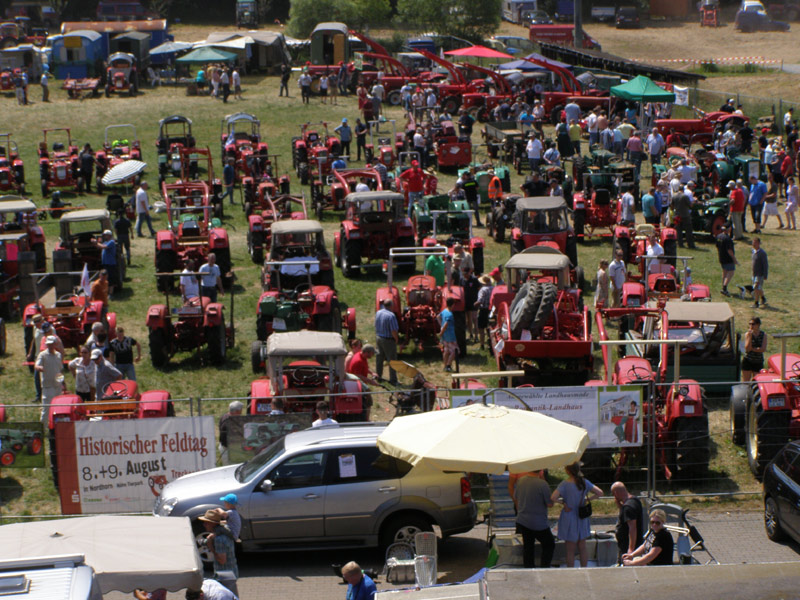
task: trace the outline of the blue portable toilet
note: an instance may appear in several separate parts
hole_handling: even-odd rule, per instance
[[[64,34],[53,41],[50,63],[50,69],[57,79],[95,77],[100,76],[106,53],[103,46],[103,37],[99,32],[84,30]]]

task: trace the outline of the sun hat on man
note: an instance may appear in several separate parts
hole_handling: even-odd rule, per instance
[[[197,518],[201,521],[219,524],[225,521],[226,512],[220,508],[210,509],[205,512],[203,516]]]

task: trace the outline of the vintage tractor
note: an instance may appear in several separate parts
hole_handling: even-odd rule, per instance
[[[681,378],[675,370],[672,385],[667,383],[668,342],[649,340],[638,344],[646,348],[639,353],[653,353],[657,366],[653,367],[650,360],[640,355],[628,355],[618,359],[612,368],[611,347],[603,343],[602,348],[606,379],[586,382],[588,386],[625,385],[642,385],[643,397],[642,407],[630,412],[630,406],[603,406],[606,413],[603,417],[615,425],[615,433],[621,443],[636,443],[638,411],[642,410],[644,419],[642,447],[624,446],[620,448],[614,477],[619,478],[623,469],[639,454],[651,435],[655,436],[656,461],[668,480],[676,476],[685,479],[700,477],[707,472],[710,457],[708,415],[701,386],[696,380]],[[604,325],[606,319],[635,315],[642,318],[666,319],[661,307],[624,309],[600,309],[595,316],[600,343],[610,340]],[[613,464],[613,451],[596,449],[585,452],[583,459],[591,470],[607,468]]]
[[[647,252],[647,245],[649,238],[653,235],[657,236],[666,256],[665,262],[675,267],[677,259],[672,257],[677,256],[677,231],[672,227],[666,227],[640,223],[635,225],[625,224],[618,224],[614,229],[613,248],[622,250],[624,262],[629,265],[639,266],[640,273],[632,275],[634,279],[642,279],[643,271],[640,257],[645,256]]]
[[[472,144],[470,140],[467,136],[459,136],[455,127],[452,121],[448,119],[440,122],[433,127],[434,152],[435,156],[436,164],[439,169],[450,168],[461,168],[469,165],[472,161]]]
[[[37,207],[32,201],[15,195],[0,196],[0,227],[4,234],[17,234],[23,231],[27,236],[23,243],[18,243],[19,251],[32,251],[36,254],[35,271],[40,272],[46,272],[46,262],[45,235],[42,226],[37,223]],[[12,261],[11,257],[3,260]]]
[[[292,153],[293,167],[296,171],[302,185],[307,185],[312,181],[320,181],[330,173],[333,157],[341,154],[341,143],[339,139],[329,134],[327,122],[314,123],[306,123],[301,126],[301,136],[292,138]],[[311,129],[312,126],[322,125],[325,134],[321,135],[316,129]]]
[[[0,192],[15,192],[21,195],[25,195],[25,180],[24,165],[19,153],[16,143],[11,138],[11,133],[0,133]]]
[[[458,205],[463,201],[449,202],[449,197],[445,196],[430,197],[427,211],[424,207],[420,212],[420,222],[425,222],[429,217],[431,227],[420,241],[420,245],[424,247],[445,246],[452,255],[454,245],[459,243],[471,254],[476,274],[483,274],[485,241],[483,238],[473,235],[472,222],[472,210],[467,210]],[[435,200],[431,205],[430,201],[435,198],[442,198],[445,208],[440,210],[430,208],[437,205]]]
[[[608,172],[591,172],[581,174],[583,185],[573,195],[573,222],[575,233],[581,240],[596,235],[612,235],[621,215],[619,204],[623,189],[620,175]],[[594,233],[597,229],[609,231],[600,234]]]
[[[360,181],[365,183],[370,189],[380,191],[384,189],[378,171],[371,167],[363,167],[365,168],[336,169],[328,176],[329,194],[324,193],[324,187],[312,183],[311,192],[311,197],[317,218],[321,220],[325,208],[329,207],[335,210],[342,210],[345,206],[344,201],[347,195],[355,191]]]
[[[95,156],[96,170],[96,182],[98,193],[102,193],[104,186],[101,179],[111,168],[128,160],[142,161],[141,148],[135,126],[130,124],[122,124],[120,125],[110,125],[105,128],[104,141],[102,150],[98,151]],[[137,187],[141,177],[137,175],[123,182],[127,189],[129,186]],[[114,132],[110,137],[109,132]],[[118,132],[123,132],[120,136]]]
[[[248,219],[248,228],[247,241],[249,254],[254,263],[259,264],[263,262],[264,252],[271,249],[271,225],[278,221],[308,219],[304,196],[279,195],[273,198],[269,193],[273,188],[269,182],[262,182],[259,186],[255,198],[255,203],[245,203],[245,213]]]
[[[44,445],[41,433],[28,430],[16,429],[8,428],[0,426],[0,467],[11,467],[16,461],[17,455],[24,450],[29,455],[38,455],[42,452]]]
[[[262,362],[266,364],[266,375],[252,382],[250,387],[248,413],[254,415],[270,413],[273,398],[282,398],[285,413],[307,412],[314,413],[317,402],[328,397],[331,417],[339,422],[354,421],[368,421],[372,404],[366,385],[358,378],[345,372],[344,361],[347,351],[342,337],[339,333],[315,331],[298,331],[273,334],[261,348]]]
[[[53,260],[55,265],[60,252],[66,250],[71,254],[71,267],[73,271],[81,271],[85,263],[90,271],[98,271],[102,268],[101,263],[101,248],[97,247],[97,242],[102,239],[103,232],[107,230],[113,230],[109,212],[104,209],[84,209],[70,212],[62,215],[59,221],[60,229],[60,237],[53,251]],[[127,265],[121,244],[116,243],[116,259],[118,280],[114,284],[119,290],[123,286]]]
[[[222,219],[224,215],[224,204],[222,200],[223,188],[222,181],[215,176],[212,154],[208,147],[203,148],[197,147],[193,149],[185,149],[181,151],[183,156],[180,182],[204,182],[209,190],[209,199],[214,217]]]
[[[19,265],[20,253],[27,251],[29,247],[28,233],[23,232],[15,232],[11,233],[0,233],[0,320],[8,320],[15,314],[20,288]]]
[[[353,277],[359,274],[361,268],[383,267],[383,261],[389,258],[391,247],[414,247],[414,237],[413,224],[405,215],[403,204],[404,198],[401,194],[384,191],[353,192],[345,198],[345,215],[339,230],[334,236],[334,256],[345,277]],[[404,261],[400,260],[397,266],[407,272],[415,269],[415,260],[411,258]]]
[[[483,123],[489,121],[492,110],[504,102],[513,103],[513,92],[505,77],[490,69],[470,63],[464,63],[464,67],[485,77],[485,81],[491,80],[492,90],[483,89],[475,92],[468,92],[463,94],[461,107],[467,111],[477,121]]]
[[[494,176],[498,177],[501,183],[501,192],[506,193],[511,192],[511,171],[507,166],[500,164],[493,165],[489,163],[475,163],[463,169],[459,169],[458,173],[459,177],[463,176],[464,172],[474,168],[474,178],[478,185],[479,204],[490,204],[490,200],[488,192],[488,187],[492,177],[490,170],[494,170]]]
[[[79,173],[79,153],[77,145],[73,145],[69,128],[43,129],[44,140],[39,144],[39,165],[42,195],[47,196],[52,189],[75,189],[79,195],[83,193],[84,182]],[[53,142],[51,154],[48,144],[48,135],[52,141],[54,135],[61,137],[66,136],[66,147],[62,141]]]
[[[218,218],[212,216],[212,208],[207,184],[202,181],[189,182],[162,183],[162,197],[165,203],[168,222],[168,229],[157,232],[155,242],[155,254],[154,259],[157,274],[171,273],[187,263],[190,258],[198,267],[206,262],[209,253],[215,253],[226,289],[232,285],[233,280],[230,247],[227,231],[223,228]],[[159,290],[169,289],[164,287],[174,284],[174,279],[165,277],[158,279]]]
[[[430,275],[412,275],[402,290],[406,300],[404,309],[399,291],[393,284],[393,265],[404,260],[415,260],[417,256],[438,256],[444,260],[448,254],[448,249],[442,246],[432,246],[427,248],[403,247],[395,247],[390,250],[387,272],[387,285],[376,290],[376,311],[380,309],[386,300],[392,300],[392,311],[397,317],[400,333],[408,343],[413,341],[419,350],[423,350],[425,344],[431,341],[436,345],[441,327],[438,320],[439,313],[446,308],[448,298],[454,298],[456,302],[452,309],[455,319],[457,340],[459,347],[459,352],[462,357],[466,355],[466,319],[463,287],[452,285],[449,259],[447,261],[446,282],[444,286],[437,286],[435,278]]]
[[[249,217],[248,208],[249,203],[251,211],[257,208],[258,204],[263,204],[265,198],[275,198],[279,195],[288,195],[290,191],[290,179],[288,175],[275,175],[278,169],[277,155],[254,155],[247,160],[250,164],[249,169],[253,176],[244,176],[241,180],[241,186],[243,194],[245,214]]]
[[[231,288],[230,295],[230,319],[227,326],[225,322],[224,307],[221,302],[213,302],[207,297],[191,297],[173,311],[170,307],[170,285],[158,286],[165,290],[165,304],[151,305],[147,312],[146,323],[149,333],[149,342],[151,362],[155,368],[164,368],[176,353],[182,351],[194,351],[207,344],[210,362],[218,366],[225,362],[228,349],[233,347],[235,343],[234,314],[234,296]],[[185,273],[157,273],[157,277],[174,279],[183,276],[201,277],[201,273],[197,272]]]
[[[516,200],[510,238],[510,251],[512,256],[525,249],[536,246],[546,246],[556,249],[567,256],[574,268],[578,268],[577,241],[575,233],[569,225],[568,215],[569,211],[563,197],[540,197],[520,198]]]
[[[102,395],[102,399],[85,402],[76,394],[69,393],[56,396],[50,404],[47,422],[51,465],[56,487],[58,487],[58,462],[57,458],[59,450],[55,433],[57,424],[84,421],[159,418],[174,417],[175,412],[170,393],[164,390],[153,390],[141,392],[136,381],[128,380],[119,380],[106,385]]]
[[[513,217],[516,211],[516,206],[517,202],[522,196],[518,193],[504,193],[500,200],[494,201],[491,206],[485,217],[487,235],[500,244],[505,242],[506,231],[513,229]]]
[[[273,223],[270,233],[272,240],[270,244],[269,261],[289,261],[316,260],[320,263],[318,269],[314,269],[314,284],[334,288],[334,273],[331,257],[326,247],[322,225],[318,221],[299,219],[297,220],[286,220]],[[262,272],[262,288],[269,289],[274,288],[274,282],[270,282],[270,270],[265,268]],[[282,286],[286,289],[293,286]],[[298,280],[295,285],[303,282]]]
[[[742,114],[732,113],[721,111],[705,112],[696,107],[692,107],[698,118],[692,119],[657,119],[654,124],[662,132],[668,132],[672,129],[688,138],[691,143],[713,143],[714,133],[723,130],[729,123],[733,129],[737,130],[744,126],[750,119]]]
[[[549,247],[532,246],[514,255],[505,263],[506,283],[495,287],[490,301],[494,320],[490,333],[498,370],[525,370],[525,375],[513,384],[532,383],[538,386],[563,382],[565,377],[570,381],[587,381],[592,371],[591,317],[587,307],[583,306],[580,289],[570,284],[570,259]]]
[[[395,120],[380,119],[367,122],[369,137],[365,147],[365,156],[366,162],[379,161],[389,170],[394,168],[399,154],[405,150],[405,139],[402,133],[398,134]]]
[[[732,386],[730,400],[730,431],[734,443],[745,445],[749,466],[754,475],[761,477],[766,466],[788,441],[800,438],[800,354],[785,352],[788,339],[799,337],[797,333],[770,335],[780,341],[782,351],[769,357],[765,368],[755,375],[751,382]]]
[[[40,302],[33,303],[26,306],[23,311],[24,341],[26,349],[30,347],[34,334],[33,315],[40,314],[54,327],[56,334],[63,342],[65,349],[79,349],[91,334],[91,328],[94,323],[101,322],[107,324],[109,339],[113,339],[116,334],[116,316],[115,312],[108,312],[103,318],[103,307],[101,301],[92,301],[85,295],[68,294],[57,298],[52,306],[46,306]]]
[[[192,120],[179,115],[173,115],[159,120],[159,133],[156,141],[157,157],[159,172],[159,183],[163,182],[167,177],[181,178],[185,168],[198,168],[190,164],[184,165],[184,161],[190,162],[192,153],[196,145],[196,141],[192,133]]]
[[[260,121],[253,115],[241,112],[225,116],[222,120],[220,137],[222,149],[221,158],[223,165],[232,157],[234,161],[237,181],[245,177],[259,178],[265,171],[266,166],[270,163],[268,144],[262,140],[260,132]]]
[[[124,52],[117,52],[110,55],[107,60],[109,66],[106,68],[106,78],[105,93],[106,97],[110,97],[112,93],[121,94],[126,93],[130,96],[135,96],[139,88],[139,74],[137,68],[136,59],[132,54]]]
[[[644,306],[648,300],[665,300],[670,299],[695,302],[701,301],[706,302],[711,298],[709,286],[692,282],[691,273],[687,262],[694,257],[680,256],[669,256],[665,255],[653,264],[654,259],[645,255],[636,255],[639,265],[639,273],[629,277],[623,285],[621,302],[623,307],[635,307]],[[670,259],[681,260],[683,277],[679,277],[677,270],[668,262]]]

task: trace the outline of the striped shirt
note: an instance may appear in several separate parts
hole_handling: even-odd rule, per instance
[[[397,332],[399,328],[396,316],[390,311],[385,308],[381,308],[376,314],[375,319],[375,327],[376,335],[380,338],[393,338],[393,332]]]

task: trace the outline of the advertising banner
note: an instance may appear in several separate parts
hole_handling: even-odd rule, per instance
[[[312,413],[291,413],[282,415],[263,415],[233,416],[228,419],[228,457],[227,464],[234,464],[246,461],[274,442],[290,433],[303,430],[312,426]]]
[[[43,437],[43,424],[39,422],[21,422],[17,423],[3,422],[0,425],[0,468],[43,468],[45,464]]]
[[[637,447],[642,445],[642,388],[638,386],[575,386],[542,388],[526,387],[494,390],[486,398],[486,402],[523,410],[531,410],[586,429],[591,441],[589,448],[604,448]],[[479,402],[487,390],[451,390],[452,407]]]
[[[56,442],[59,488],[63,514],[117,513],[122,512],[148,512],[166,484],[184,475],[216,466],[215,424],[212,416],[171,418],[91,421],[56,424]]]

